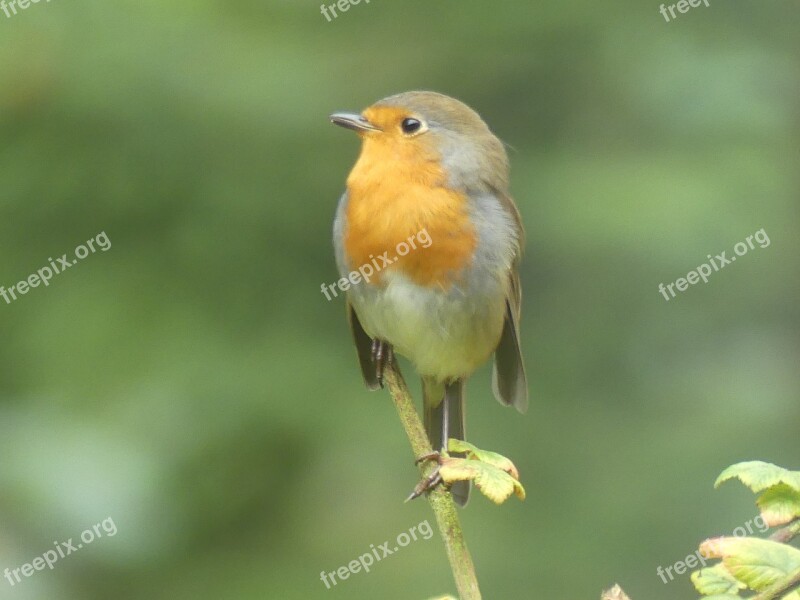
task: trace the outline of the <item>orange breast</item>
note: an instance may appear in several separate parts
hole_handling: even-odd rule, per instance
[[[466,197],[445,187],[446,177],[436,156],[415,145],[392,143],[366,138],[359,158],[348,179],[347,223],[344,246],[352,268],[356,269],[387,252],[394,264],[383,268],[383,274],[389,269],[401,271],[419,285],[449,287],[472,258],[477,242],[476,232],[469,218]],[[417,249],[410,249],[407,255],[400,257],[396,247],[425,229],[431,241],[426,249],[416,240]],[[379,272],[372,282],[381,282]]]

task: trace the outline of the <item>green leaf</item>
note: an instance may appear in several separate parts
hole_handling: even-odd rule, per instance
[[[738,591],[747,587],[744,583],[740,582],[720,563],[711,567],[701,569],[692,573],[691,579],[696,589],[701,593],[707,595],[715,594],[724,597],[738,597]]]
[[[492,465],[508,473],[515,479],[519,480],[519,474],[517,469],[511,460],[497,453],[480,449],[466,441],[450,438],[448,441],[448,451],[455,453],[465,453],[467,458],[481,461]]]
[[[759,497],[756,502],[760,509],[762,517],[769,527],[774,527],[784,525],[789,523],[800,516],[800,492],[785,484],[780,484],[770,488]]]
[[[448,457],[443,457],[439,472],[442,478],[447,483],[452,483],[461,480],[473,481],[478,489],[486,496],[496,504],[502,504],[513,492],[521,499],[525,499],[525,491],[521,484],[509,474],[494,465],[477,460]]]
[[[462,458],[442,457],[439,473],[444,481],[449,484],[458,481],[472,481],[478,477],[481,463],[477,461],[470,461]]]
[[[710,558],[721,558],[726,569],[738,580],[754,590],[761,591],[800,567],[800,549],[773,541],[747,537],[721,537],[707,540],[701,544],[700,551],[703,556]]]
[[[724,470],[716,480],[715,487],[730,479],[737,478],[754,492],[759,492],[771,487],[781,484],[787,485],[800,493],[800,472],[788,470],[770,463],[759,461],[749,461],[735,464]]]

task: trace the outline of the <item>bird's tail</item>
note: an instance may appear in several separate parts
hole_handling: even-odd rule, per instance
[[[464,382],[460,379],[446,385],[429,378],[423,378],[424,425],[434,451],[445,450],[443,437],[445,430],[445,417],[447,436],[465,441],[464,397]],[[451,492],[456,503],[465,507],[469,497],[470,485],[468,481],[457,481],[451,487]]]

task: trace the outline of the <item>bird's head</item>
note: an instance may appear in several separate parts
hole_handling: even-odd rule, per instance
[[[456,189],[478,189],[487,187],[504,191],[508,185],[508,159],[503,145],[477,113],[461,101],[435,92],[414,91],[402,93],[380,100],[359,114],[341,112],[329,116],[333,123],[357,132],[364,142],[362,158],[374,155],[377,159],[403,163],[405,167],[429,168],[433,164],[442,169],[447,178],[446,186]]]

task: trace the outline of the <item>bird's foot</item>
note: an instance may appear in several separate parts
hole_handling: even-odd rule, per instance
[[[416,459],[414,464],[418,465],[423,462],[430,460],[434,460],[441,465],[442,461],[442,457],[439,451],[435,450],[431,452],[420,457]]]
[[[412,500],[433,489],[438,485],[442,484],[443,480],[440,472],[440,468],[438,465],[433,472],[429,476],[424,478],[417,484],[412,492],[406,500],[406,502]]]
[[[434,488],[443,482],[440,472],[440,467],[442,463],[442,454],[435,450],[416,459],[415,464],[419,465],[421,463],[430,460],[436,461],[438,465],[431,474],[420,481],[406,500],[407,502],[420,496],[424,493]]]
[[[385,369],[392,364],[394,358],[392,345],[387,342],[375,338],[372,343],[372,349],[371,353],[372,357],[372,361],[375,365],[376,373],[376,377],[381,387],[383,387],[383,377]]]

